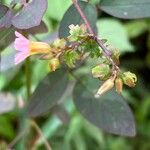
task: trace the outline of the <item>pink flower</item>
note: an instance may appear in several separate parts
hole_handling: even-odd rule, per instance
[[[42,42],[36,42],[30,41],[21,34],[19,32],[15,31],[15,34],[17,38],[15,39],[14,46],[17,51],[17,52],[15,56],[15,64],[18,64],[23,61],[28,57],[35,54],[44,54],[49,53],[51,49],[49,45],[49,44]]]

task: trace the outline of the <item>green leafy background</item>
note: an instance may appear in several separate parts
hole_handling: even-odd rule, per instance
[[[124,88],[123,95],[125,100],[130,106],[135,117],[136,127],[137,133],[135,137],[130,138],[107,133],[101,129],[96,127],[90,123],[81,115],[73,102],[73,98],[71,94],[74,83],[74,76],[68,72],[69,83],[65,80],[61,81],[63,87],[64,82],[67,82],[64,87],[64,93],[61,97],[61,100],[57,101],[54,108],[49,111],[42,117],[37,118],[36,121],[43,133],[43,134],[48,140],[54,150],[136,150],[150,150],[150,95],[149,91],[150,87],[150,20],[147,16],[149,16],[150,10],[146,11],[148,6],[143,3],[146,1],[139,0],[142,5],[140,16],[148,18],[143,18],[135,20],[128,20],[120,19],[122,12],[117,13],[121,15],[117,18],[112,16],[116,16],[116,10],[121,11],[117,4],[112,4],[108,11],[106,6],[109,0],[101,0],[102,4],[97,0],[92,0],[91,3],[97,4],[97,8],[102,6],[102,10],[98,8],[98,14],[97,27],[99,38],[106,38],[112,45],[120,50],[121,54],[121,68],[127,70],[132,70],[138,77],[138,82],[136,87],[132,89]],[[12,95],[8,101],[14,99],[15,107],[11,107],[11,109],[4,113],[0,109],[0,149],[5,150],[7,145],[22,131],[29,127],[29,121],[24,113],[24,109],[19,109],[22,103],[28,103],[26,92],[26,63],[15,67],[13,60],[15,51],[12,45],[7,46],[12,42],[14,29],[14,28],[5,30],[0,29],[0,50],[1,54],[0,91],[0,106],[3,106],[2,95],[10,94]],[[48,41],[50,42],[54,40],[57,34],[59,28],[59,24],[65,12],[71,4],[71,0],[50,0],[48,4],[48,8],[44,16],[43,21],[47,27],[48,32],[40,34],[39,33],[30,35],[32,40]],[[31,91],[36,93],[39,83],[43,85],[42,81],[49,72],[48,65],[46,61],[37,60],[35,56],[30,59],[31,63],[29,68],[31,76]],[[32,145],[32,149],[45,150],[43,138],[34,138],[38,136],[31,128],[27,135],[22,137],[14,146],[14,150],[30,150]],[[76,70],[75,73],[78,76],[82,75],[86,76],[90,74],[90,69],[94,64],[93,60],[88,59],[85,65]],[[30,112],[29,115],[34,116],[38,115],[38,108],[44,113],[45,109],[44,105],[40,105],[39,98],[37,102],[39,104],[40,108],[35,107],[34,114],[32,114],[31,108],[25,108]],[[9,6],[11,0],[1,0],[2,3]],[[137,5],[132,3],[133,11],[137,9]],[[53,94],[49,91],[48,95],[51,99]],[[47,105],[48,99],[42,95]],[[120,0],[123,2],[132,2],[128,0]],[[53,90],[57,89],[58,84],[54,86]],[[32,96],[30,100],[32,105],[33,101]],[[91,85],[91,89],[96,85]],[[113,1],[117,3],[119,1],[115,0]],[[134,18],[138,18],[135,15],[134,13]],[[79,102],[82,103],[82,98]],[[133,17],[131,14],[129,18]],[[59,106],[63,108],[61,110]],[[46,108],[46,109],[50,109],[50,107]]]

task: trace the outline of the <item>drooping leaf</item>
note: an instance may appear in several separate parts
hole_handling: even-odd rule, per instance
[[[13,17],[12,22],[12,23],[16,28],[21,29],[28,29],[33,27],[36,26],[40,25],[40,23],[45,12],[47,8],[48,3],[47,0],[31,0],[33,1],[26,6],[24,6],[24,7],[17,15]]]
[[[67,74],[65,69],[58,69],[57,71],[49,73],[41,82],[38,86],[33,94],[27,107],[27,113],[32,117],[40,116],[41,114],[45,113],[56,104],[60,99],[65,91],[67,87],[68,81]]]
[[[126,19],[130,19],[143,18],[150,17],[150,1],[148,0],[101,0],[100,3],[100,8],[107,13],[113,16]]]
[[[79,24],[79,25],[84,23],[83,20],[80,15],[77,11],[75,7],[73,6],[75,5],[71,5],[64,15],[60,23],[59,32],[59,37],[64,38],[62,37],[67,37],[69,34],[69,28],[68,26],[72,24],[76,25]],[[78,2],[81,8],[85,14],[93,29],[96,31],[96,25],[97,15],[96,8],[92,5],[86,2],[81,2],[83,1],[79,2]]]
[[[12,10],[8,10],[6,14],[0,19],[0,28],[5,27],[5,28],[9,28],[10,27],[12,23],[11,22],[12,18],[14,15],[14,14]]]
[[[98,79],[89,78],[87,79],[83,78],[76,84],[73,95],[74,99],[74,102],[77,108],[84,117],[93,124],[98,127],[110,133],[111,133],[124,136],[135,136],[135,125],[133,115],[129,107],[125,101],[122,96],[118,95],[114,90],[110,91],[103,95],[99,98],[95,98],[94,94],[95,94],[99,86],[100,86],[98,81],[96,80]]]

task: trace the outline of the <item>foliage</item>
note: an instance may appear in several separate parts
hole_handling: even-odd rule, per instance
[[[50,144],[53,150],[64,150],[77,150],[100,149],[104,150],[135,149],[145,150],[150,149],[149,117],[150,99],[149,91],[150,85],[149,75],[150,71],[150,39],[149,22],[150,12],[149,10],[150,4],[147,0],[123,0],[119,1],[101,0],[91,0],[87,1],[78,0],[78,6],[81,8],[94,32],[94,36],[90,31],[75,4],[75,0],[71,4],[71,0],[66,1],[62,0],[41,0],[34,0],[30,1],[22,0],[2,0],[0,4],[0,114],[0,149],[4,149],[13,148],[17,150],[36,149],[45,149],[46,145],[45,138]],[[42,43],[47,43],[41,46],[38,55],[27,58],[25,62],[18,65],[14,63],[15,52],[14,47],[15,36],[14,32],[16,30],[24,35],[28,41],[32,41],[33,50],[38,50]],[[49,51],[44,53],[40,50],[45,50],[48,46]],[[131,139],[125,138],[124,136],[134,137]],[[131,89],[124,86],[135,87]],[[56,39],[57,31],[59,36]],[[110,135],[111,133],[119,136]],[[14,143],[17,138],[18,140]]]

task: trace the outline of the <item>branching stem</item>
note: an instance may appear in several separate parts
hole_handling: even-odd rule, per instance
[[[111,51],[109,51],[105,45],[103,43],[96,35],[93,30],[86,16],[82,10],[80,6],[81,5],[79,5],[77,0],[72,0],[73,3],[78,12],[83,20],[89,32],[89,36],[94,40],[96,41],[103,51],[104,56],[109,59],[109,60],[112,64],[114,70],[118,70],[118,67],[112,59],[111,56],[112,55]]]

